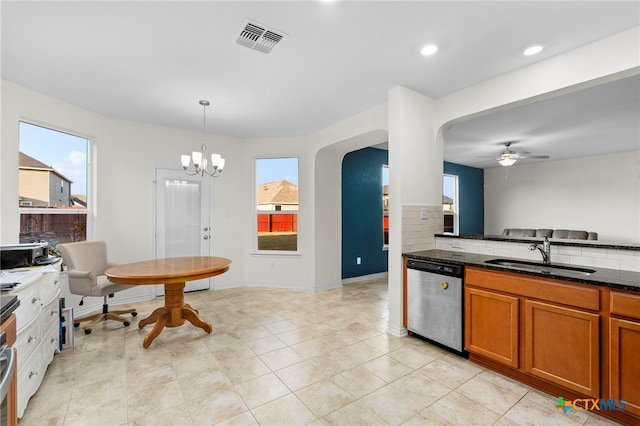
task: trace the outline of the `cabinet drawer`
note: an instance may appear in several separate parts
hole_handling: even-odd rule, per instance
[[[60,330],[58,321],[57,323],[51,325],[43,334],[42,340],[43,340],[41,348],[39,350],[41,353],[42,358],[41,360],[44,371],[47,367],[53,360],[54,354],[59,352],[59,336]]]
[[[40,291],[41,299],[43,303],[47,303],[60,292],[60,281],[59,272],[54,271],[44,273],[42,279],[41,278]]]
[[[42,370],[41,353],[33,352],[28,358],[24,360],[24,364],[19,365],[17,378],[18,376],[18,418],[22,417],[26,408],[30,398],[37,390],[42,380],[43,371]],[[20,362],[20,354],[18,359]]]
[[[16,319],[16,325],[18,332],[33,321],[39,315],[41,307],[40,292],[39,285],[31,285],[27,287],[11,294],[17,295],[21,303],[15,311]]]
[[[51,301],[47,305],[43,306],[40,314],[42,331],[45,332],[54,324],[58,324],[60,320],[59,304],[59,300],[57,296],[60,293],[57,293]]]
[[[624,316],[637,319],[640,319],[640,296],[624,293],[612,291],[610,299],[610,310],[611,314]]]
[[[17,335],[15,347],[17,348],[18,362],[17,366],[18,370],[24,365],[38,346],[41,339],[41,327],[39,318],[34,318],[34,320],[27,326],[22,329]]]
[[[542,300],[595,311],[599,311],[600,305],[599,288],[569,284],[565,281],[553,279],[540,278],[514,273],[466,267],[465,272],[465,283],[473,286],[515,294],[529,298]]]

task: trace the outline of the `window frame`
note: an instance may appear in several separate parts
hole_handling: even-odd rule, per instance
[[[459,176],[453,174],[443,173],[443,196],[444,194],[444,187],[446,178],[452,178],[454,181],[454,188],[453,207],[453,213],[450,215],[453,216],[453,232],[446,232],[443,225],[443,234],[452,235],[459,235],[459,217],[460,209],[459,186]],[[443,202],[443,222],[444,220],[444,216],[450,214],[446,212]]]
[[[267,255],[290,256],[298,256],[301,254],[300,247],[300,235],[299,231],[300,209],[299,183],[300,177],[300,156],[290,155],[292,156],[282,156],[254,157],[253,161],[252,194],[253,215],[252,236],[252,255]],[[257,195],[257,189],[259,184],[257,181],[257,176],[258,162],[261,160],[279,160],[281,159],[293,159],[297,160],[298,198],[297,210],[284,210],[280,209],[268,210],[269,213],[274,215],[295,214],[298,225],[296,231],[296,250],[267,250],[259,249],[258,234],[258,214],[266,210],[258,210]]]
[[[81,139],[86,140],[86,154],[85,158],[86,178],[86,206],[84,209],[80,208],[49,208],[21,206],[18,198],[18,205],[19,223],[22,223],[22,214],[41,214],[64,215],[85,215],[85,240],[90,240],[92,232],[93,210],[94,189],[93,180],[93,156],[95,153],[95,148],[91,137],[86,135],[81,132],[71,131],[51,124],[38,122],[34,120],[19,119],[18,122],[19,129],[24,122],[24,124],[41,128],[50,131],[64,134]],[[19,130],[18,141],[18,152],[22,151],[20,142],[22,134]],[[71,196],[71,189],[69,183],[69,191]],[[18,166],[18,174],[21,170]],[[19,235],[23,230],[19,229]],[[54,246],[49,249],[55,250]],[[18,175],[18,186],[20,178]]]
[[[382,251],[389,251],[389,244],[385,242],[385,227],[384,222],[385,210],[387,217],[387,221],[388,223],[389,211],[389,192],[385,200],[384,190],[385,184],[385,168],[386,170],[386,184],[389,189],[389,182],[388,184],[389,176],[389,164],[383,164],[381,168],[381,180],[382,202]],[[387,231],[387,242],[389,237],[388,234],[388,228]],[[385,209],[386,205],[386,211]]]

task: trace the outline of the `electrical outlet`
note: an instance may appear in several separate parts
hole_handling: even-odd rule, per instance
[[[420,219],[425,220],[423,219],[428,219],[428,209],[426,208],[421,208],[420,211]]]
[[[357,257],[356,260],[356,264],[359,265],[361,264],[361,257]]]

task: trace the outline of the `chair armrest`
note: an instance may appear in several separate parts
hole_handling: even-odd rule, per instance
[[[93,272],[89,271],[73,270],[69,270],[68,273],[68,277],[74,279],[84,279],[95,280],[96,274]]]

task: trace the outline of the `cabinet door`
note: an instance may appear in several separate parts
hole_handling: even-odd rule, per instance
[[[515,368],[519,367],[518,349],[519,343],[518,339],[519,319],[519,298],[469,287],[465,287],[465,347],[469,352],[484,356],[498,362]]]
[[[599,373],[599,315],[583,311],[529,300],[525,300],[525,371],[536,376],[589,396],[596,398],[600,398]]]
[[[623,399],[626,405],[626,410],[636,415],[640,415],[640,387],[638,383],[640,376],[640,364],[637,359],[640,353],[640,323],[613,318],[610,318],[610,364],[609,368],[610,376],[610,399],[618,400]]]

